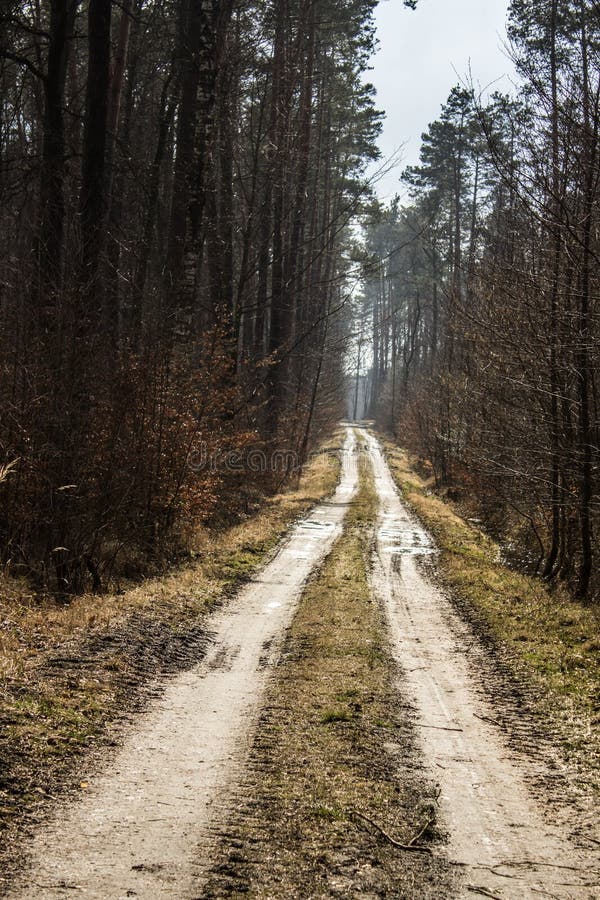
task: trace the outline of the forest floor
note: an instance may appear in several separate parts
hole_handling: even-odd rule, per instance
[[[55,689],[69,697],[74,732],[89,703],[125,704],[130,678],[134,694],[145,699],[145,710],[109,731],[113,745],[88,754],[107,716],[91,712],[75,754],[56,753],[62,764],[46,784],[39,766],[4,784],[6,803],[15,821],[17,792],[52,795],[67,781],[76,794],[51,804],[48,818],[22,848],[22,872],[5,882],[11,897],[293,897],[362,897],[441,898],[473,896],[591,898],[600,896],[600,836],[592,803],[597,803],[595,739],[584,734],[593,724],[593,650],[584,650],[587,692],[581,701],[567,674],[583,667],[566,667],[563,682],[555,676],[555,632],[539,634],[549,644],[547,669],[539,663],[546,651],[522,653],[521,641],[511,639],[515,612],[502,593],[519,594],[520,627],[531,639],[536,626],[534,586],[515,583],[488,538],[433,496],[402,453],[388,446],[389,466],[376,439],[359,429],[349,429],[337,491],[302,518],[246,585],[219,605],[226,579],[218,579],[208,602],[194,575],[169,595],[198,592],[190,619],[175,611],[156,648],[144,655],[146,642],[152,647],[153,621],[140,611],[142,627],[133,643],[136,661],[118,683],[96,671],[98,656],[60,651],[56,671],[45,688],[47,713],[39,703],[8,729],[21,750],[41,739],[36,731],[46,714],[45,743],[51,748],[65,743],[53,707]],[[110,672],[111,652],[120,664],[132,653],[125,629],[115,646],[111,636],[100,672]],[[594,623],[578,608],[567,613],[592,640]],[[566,742],[569,723],[575,730],[573,753]],[[399,496],[398,483],[420,520]],[[568,647],[582,645],[570,632]],[[544,697],[552,690],[552,715]]]

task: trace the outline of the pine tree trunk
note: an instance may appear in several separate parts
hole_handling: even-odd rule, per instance
[[[86,332],[98,322],[101,307],[102,287],[99,266],[104,240],[106,205],[106,171],[107,117],[110,73],[110,50],[111,0],[90,0],[88,15],[88,71],[86,91],[86,109],[84,122],[82,176],[80,198],[82,254],[81,276],[85,306],[80,311],[79,327]]]
[[[45,102],[44,106],[39,224],[37,239],[37,250],[39,258],[38,285],[39,322],[42,332],[53,326],[48,317],[52,315],[55,294],[60,285],[62,266],[65,209],[64,192],[66,148],[65,142],[63,112],[65,87],[71,36],[77,4],[74,0],[52,0],[50,7],[50,20],[47,75],[44,82]]]

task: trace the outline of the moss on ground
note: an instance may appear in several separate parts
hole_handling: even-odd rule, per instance
[[[241,786],[238,812],[229,823],[203,897],[299,898],[336,896],[445,897],[450,895],[448,868],[434,855],[402,851],[383,837],[377,825],[400,842],[409,842],[429,820],[436,786],[427,782],[412,744],[411,715],[396,689],[397,673],[389,650],[382,608],[373,598],[368,578],[377,505],[372,478],[363,471],[360,490],[348,513],[345,531],[320,571],[306,587],[271,684],[251,756],[249,777]],[[422,841],[431,842],[433,822]]]
[[[572,762],[576,753],[580,767],[598,787],[600,778],[600,610],[574,601],[562,586],[552,588],[540,579],[517,572],[504,562],[500,546],[476,526],[462,518],[458,511],[433,493],[431,482],[420,477],[415,459],[390,442],[385,442],[388,464],[405,499],[435,537],[440,553],[437,559],[437,568],[444,584],[483,617],[493,639],[510,651],[510,656],[520,676],[525,676],[536,690],[540,710],[562,736],[563,746]]]

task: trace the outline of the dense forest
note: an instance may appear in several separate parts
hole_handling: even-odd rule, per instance
[[[51,0],[47,4],[6,0],[0,14],[0,526],[2,561],[14,571],[65,594],[178,557],[197,523],[229,521],[298,473],[313,448],[341,417],[349,394],[351,413],[371,416],[429,465],[439,486],[462,497],[506,541],[513,555],[547,579],[564,581],[583,599],[600,591],[594,576],[599,486],[600,18],[591,0],[513,0],[509,8],[509,43],[520,83],[514,96],[478,93],[470,84],[457,85],[423,138],[420,164],[403,172],[403,195],[387,205],[376,199],[371,178],[381,120],[367,75],[375,40],[372,0]]]
[[[376,157],[380,117],[364,75],[374,43],[373,0],[121,0],[51,0],[47,3],[6,0],[0,14],[0,518],[1,559],[15,570],[67,594],[84,586],[100,587],[110,575],[178,554],[194,524],[236,515],[301,467],[315,441],[339,419],[345,391],[344,356],[352,322],[347,314],[350,224],[369,192],[366,165]]]
[[[0,0],[0,896],[21,900],[65,898],[407,898],[600,898],[600,534],[600,0]],[[383,158],[389,137],[423,130],[420,153],[400,146]],[[505,67],[511,73],[488,85],[476,80]]]
[[[593,598],[600,590],[594,564],[599,551],[600,231],[600,21],[597,4],[586,0],[513,0],[509,9],[509,40],[520,83],[514,98],[496,93],[482,99],[470,84],[457,85],[422,139],[420,164],[404,171],[406,202],[374,203],[364,217],[363,267],[366,285],[356,318],[357,398],[363,385],[368,412],[431,466],[438,485],[468,501],[496,532],[512,541],[514,553],[544,578],[566,582],[580,598]]]

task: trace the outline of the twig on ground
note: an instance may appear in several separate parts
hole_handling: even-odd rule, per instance
[[[533,860],[505,860],[498,863],[492,868],[492,871],[503,866],[517,868],[535,868],[541,866],[562,869],[581,873],[587,871],[580,866],[576,866],[532,859]]]
[[[423,852],[432,855],[432,850],[428,847],[414,843],[422,836],[426,829],[431,824],[430,820],[408,843],[401,843],[395,839],[376,822],[356,809],[351,809],[352,813],[372,826],[391,844],[395,847],[404,851]]]
[[[498,877],[510,879],[522,880],[518,875],[514,875],[509,873],[498,871],[496,867],[492,866],[484,865],[473,866],[473,870],[484,870],[489,872]]]
[[[457,727],[439,726],[427,724],[422,724],[418,727],[447,731],[462,732],[463,728]]]
[[[415,836],[409,840],[409,846],[413,846],[416,845],[417,841],[422,837],[429,827],[433,824],[434,820],[433,818],[428,818],[426,822]]]
[[[474,885],[469,884],[466,888],[470,891],[492,899],[493,900],[503,900],[503,898],[498,895],[494,894],[490,891],[488,891],[485,887]]]
[[[559,896],[548,891],[544,889],[539,889],[532,887],[529,889],[534,893],[539,894],[552,900],[560,900]]]
[[[482,721],[491,723],[499,727],[502,727],[502,723],[494,718],[484,715],[480,715],[476,713],[473,713],[474,717],[475,717]]]

